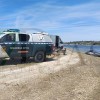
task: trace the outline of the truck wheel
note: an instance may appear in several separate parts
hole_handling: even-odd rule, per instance
[[[27,57],[26,59],[26,57],[22,57],[21,62],[26,62]]]
[[[43,62],[45,59],[45,53],[42,51],[38,51],[35,55],[34,59],[36,63],[37,62]]]

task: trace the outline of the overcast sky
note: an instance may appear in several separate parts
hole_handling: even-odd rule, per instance
[[[90,40],[100,40],[100,0],[0,0],[0,28],[35,28],[46,31],[47,32],[50,34],[55,34],[60,35],[63,41],[71,41]]]

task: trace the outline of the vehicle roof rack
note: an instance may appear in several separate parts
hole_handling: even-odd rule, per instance
[[[48,33],[44,32],[37,32],[32,34],[37,34],[48,35]]]
[[[6,30],[2,31],[4,32],[20,32],[20,30],[18,29],[8,29]]]

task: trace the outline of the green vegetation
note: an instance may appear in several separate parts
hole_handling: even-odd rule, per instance
[[[72,42],[64,42],[64,44],[72,44],[85,45],[100,45],[100,41],[74,41]]]

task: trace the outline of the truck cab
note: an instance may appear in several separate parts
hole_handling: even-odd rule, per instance
[[[44,33],[23,33],[18,30],[10,29],[8,30],[1,33],[3,34],[0,34],[0,56],[1,60],[3,58],[20,58],[24,59],[28,58],[33,57],[36,62],[41,62],[45,60],[46,56],[47,55],[51,55],[53,51],[52,44],[53,46],[53,43],[49,35]]]
[[[57,35],[50,35],[51,38],[55,47],[55,48],[59,49],[57,48],[62,48],[63,46],[63,42],[59,36]]]
[[[66,51],[66,47],[65,49],[64,46],[63,42],[60,37],[61,36],[55,35],[50,35],[51,38],[53,42],[54,47],[54,51],[57,52],[61,51],[65,56]]]

